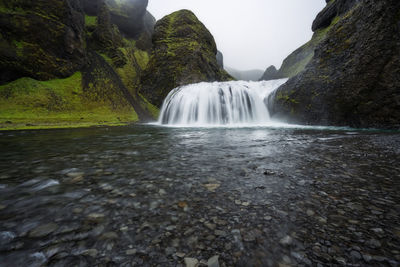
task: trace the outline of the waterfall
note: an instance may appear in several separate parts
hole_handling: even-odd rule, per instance
[[[278,80],[254,82],[241,81],[219,82],[208,83],[204,82],[201,83],[188,85],[176,88],[170,92],[164,101],[158,123],[164,125],[191,126],[243,125],[265,125],[270,122],[270,118],[267,106],[264,101],[271,92],[287,81],[287,79],[280,79]]]

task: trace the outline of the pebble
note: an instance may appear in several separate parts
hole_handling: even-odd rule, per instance
[[[287,246],[291,245],[293,241],[292,237],[291,237],[287,235],[288,236],[283,237],[280,241],[281,246],[282,245]]]
[[[266,216],[263,218],[267,221],[273,220],[272,219],[272,217],[270,216]]]
[[[103,221],[105,219],[105,215],[100,213],[92,213],[87,216],[88,220],[92,222],[99,223]]]
[[[186,267],[197,267],[199,263],[199,261],[197,259],[193,258],[184,258],[184,260]]]
[[[209,267],[220,267],[219,261],[219,257],[220,256],[216,255],[214,256],[209,259],[208,258],[207,265]]]
[[[186,254],[182,252],[176,252],[175,255],[180,258],[184,258],[184,257]]]
[[[126,250],[125,254],[128,255],[134,255],[138,252],[137,251],[136,249],[130,249]]]
[[[98,250],[96,249],[89,249],[85,250],[80,254],[85,255],[95,258],[96,258],[98,254]]]
[[[206,222],[208,223],[204,223],[204,224],[207,228],[211,230],[215,230],[216,229],[216,225],[212,223]]]
[[[207,184],[204,184],[204,187],[209,191],[213,192],[220,187],[220,184],[216,183],[211,183]]]
[[[306,211],[306,214],[309,216],[314,216],[315,214],[315,212],[313,210],[309,209]]]
[[[29,237],[34,238],[39,238],[44,237],[52,233],[56,230],[58,229],[58,225],[54,223],[50,223],[48,224],[42,225],[34,229],[29,233]]]
[[[107,240],[118,239],[118,234],[114,232],[108,232],[103,234],[100,236],[100,240],[101,239]]]

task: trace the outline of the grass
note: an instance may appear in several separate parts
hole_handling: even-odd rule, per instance
[[[29,78],[22,78],[6,85],[0,86],[0,130],[19,129],[55,128],[76,127],[83,127],[99,125],[122,125],[133,122],[138,121],[138,116],[131,107],[127,107],[115,109],[103,102],[101,103],[93,101],[86,97],[81,85],[82,81],[82,76],[79,71],[70,77],[63,79],[56,79],[48,81],[39,81]]]

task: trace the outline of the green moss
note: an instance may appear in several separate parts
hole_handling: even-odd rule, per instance
[[[0,86],[0,125],[0,129],[23,128],[27,127],[29,128],[68,127],[113,124],[111,125],[133,122],[138,120],[137,114],[131,108],[115,109],[101,102],[97,102],[92,100],[86,96],[82,88],[82,74],[78,72],[68,78],[45,81],[39,81],[29,78],[22,78],[6,85]]]
[[[85,25],[90,27],[91,26],[96,26],[97,24],[97,17],[95,16],[91,16],[85,15]]]

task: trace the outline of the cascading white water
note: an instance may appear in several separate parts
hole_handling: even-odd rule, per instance
[[[266,125],[270,120],[269,112],[264,100],[274,90],[287,81],[287,79],[280,79],[278,80],[255,82],[238,81],[224,82],[204,83],[193,84],[176,88],[170,92],[163,104],[158,122],[158,124],[166,125],[189,126],[245,125]]]

